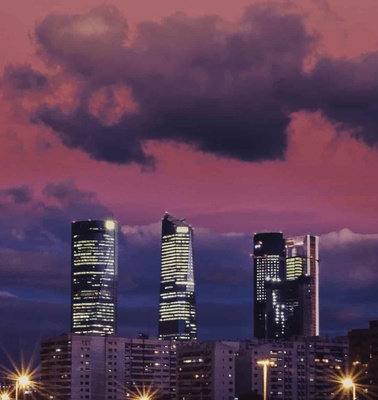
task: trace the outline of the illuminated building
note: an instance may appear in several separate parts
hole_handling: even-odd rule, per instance
[[[112,335],[116,333],[117,293],[117,224],[114,220],[98,221],[87,220],[89,221],[78,221],[72,223],[72,275],[71,320],[71,332],[78,334]]]
[[[286,270],[287,280],[292,280],[299,277],[301,275],[312,278],[308,289],[310,294],[310,302],[307,306],[307,321],[301,334],[309,336],[319,336],[319,240],[318,236],[308,235],[298,236],[286,239],[286,249],[287,253],[286,266]],[[302,264],[302,272],[299,270]]]
[[[255,235],[254,240],[255,312],[254,316],[255,330],[255,338],[286,339],[296,336],[319,336],[319,250],[318,237],[307,235],[284,239],[282,233],[262,233]]]
[[[133,338],[127,338],[112,336],[101,336],[69,334],[65,334],[59,337],[42,340],[40,353],[41,365],[40,372],[41,382],[50,399],[63,400],[120,400],[142,398],[134,393],[155,393],[152,399],[176,400],[176,342],[145,337]]]
[[[174,339],[195,340],[197,336],[195,291],[193,269],[193,228],[183,220],[178,219],[166,213],[163,218],[162,223],[161,273],[160,284],[159,325],[159,339]]]
[[[358,399],[364,400],[367,399],[374,399],[378,398],[378,320],[369,321],[369,327],[364,329],[354,329],[348,332],[349,346],[349,370],[358,387]]]
[[[177,400],[227,400],[235,398],[235,352],[240,348],[240,342],[234,341],[210,341],[201,343],[189,342],[183,342],[178,346],[177,357]]]
[[[249,359],[251,364],[249,388],[253,391],[263,395],[263,370],[257,363],[261,360],[269,360],[271,364],[268,373],[268,398],[278,400],[325,400],[334,399],[339,386],[337,379],[342,371],[346,369],[348,358],[348,341],[346,337],[341,337],[333,339],[329,339],[318,337],[296,337],[288,341],[262,340],[253,340],[244,344],[245,348],[240,350],[236,359],[236,371],[238,375],[240,360],[246,370],[245,364]],[[242,393],[237,391],[236,396]]]
[[[267,305],[267,299],[266,282],[270,281],[275,282],[279,282],[285,279],[285,242],[282,233],[273,232],[271,233],[260,233],[254,235],[254,324],[254,337],[259,339],[266,338],[276,338],[275,332],[268,332]],[[281,321],[281,312],[279,315]]]

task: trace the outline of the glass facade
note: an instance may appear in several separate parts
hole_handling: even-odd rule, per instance
[[[309,235],[297,236],[285,240],[282,233],[261,233],[254,236],[254,276],[255,280],[254,317],[254,334],[255,338],[282,339],[288,339],[296,335],[309,336],[319,336],[319,284],[318,275],[319,253],[318,237]]]
[[[72,223],[72,275],[71,318],[71,332],[78,334],[112,335],[116,333],[117,295],[117,224],[114,220],[98,221],[87,220],[89,221],[78,221]]]
[[[306,329],[305,330],[307,335],[312,336],[319,336],[319,239],[317,236],[309,235],[302,235],[286,239],[287,253],[287,265],[290,265],[291,271],[294,263],[299,263],[298,260],[302,260],[303,267],[302,274],[308,277],[311,277],[311,283],[309,288],[310,294],[310,304],[307,310],[310,320]]]
[[[183,220],[178,219],[166,213],[162,221],[161,273],[160,282],[159,325],[159,339],[178,339],[195,340],[197,336],[196,311],[195,291],[193,267],[193,228]]]
[[[269,337],[267,311],[267,286],[268,282],[279,282],[285,279],[285,243],[282,232],[272,232],[270,233],[260,233],[254,235],[254,250],[253,254],[254,260],[254,337],[261,339]],[[275,310],[279,300],[277,291],[273,290],[271,293],[273,302],[272,306]],[[279,320],[283,311],[279,310]]]

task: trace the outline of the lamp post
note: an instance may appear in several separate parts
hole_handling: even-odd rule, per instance
[[[267,383],[268,367],[273,366],[275,364],[268,359],[264,359],[262,360],[258,360],[257,363],[258,365],[263,367],[263,399],[266,400],[267,400]]]
[[[353,394],[352,400],[356,400],[356,385],[351,378],[346,378],[342,380],[342,384],[345,389],[349,389],[352,388],[352,396]]]
[[[15,400],[19,400],[18,399],[19,388],[24,389],[30,384],[30,380],[28,376],[24,375],[20,375],[22,376],[17,377],[16,381],[15,390]]]

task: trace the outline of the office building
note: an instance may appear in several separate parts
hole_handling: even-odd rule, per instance
[[[110,335],[116,334],[117,314],[117,226],[114,220],[98,221],[87,220],[89,221],[78,221],[72,223],[72,272],[71,317],[71,332],[78,334]]]
[[[275,232],[271,233],[260,233],[254,235],[254,250],[253,254],[254,260],[254,337],[259,339],[266,338],[275,338],[276,334],[275,330],[268,330],[268,318],[267,301],[266,282],[270,281],[275,282],[279,282],[285,279],[285,242],[282,233]],[[283,328],[281,328],[283,314],[282,316],[280,312],[279,322],[276,327],[280,333]],[[274,299],[272,307],[276,306]]]
[[[319,239],[317,236],[309,235],[303,235],[286,239],[286,249],[287,253],[286,266],[286,280],[292,280],[296,278],[301,274],[311,278],[309,290],[311,294],[310,305],[307,310],[309,321],[301,334],[312,336],[319,336],[319,252]],[[300,271],[300,266],[302,263],[302,271]]]
[[[159,338],[166,339],[195,340],[197,336],[196,311],[195,290],[193,267],[193,228],[182,219],[178,219],[166,213],[163,218],[162,225],[161,264],[159,316]]]
[[[358,389],[358,399],[365,399],[378,398],[378,320],[369,321],[369,327],[364,329],[354,329],[348,332],[349,346],[349,372],[356,384]]]
[[[41,383],[45,389],[46,393],[53,399],[62,400],[81,400],[85,399],[96,400],[112,400],[117,398],[116,394],[105,395],[107,383],[113,381],[107,377],[114,374],[112,370],[109,375],[104,373],[105,348],[104,343],[104,337],[98,336],[88,336],[68,334],[59,337],[42,341],[40,354],[41,362]],[[113,384],[109,384],[109,387],[113,388]]]
[[[123,400],[127,398],[133,399],[154,394],[152,397],[164,400],[176,400],[176,343],[143,336],[134,339],[111,336],[101,336],[66,334],[56,338],[43,340],[41,344],[41,382],[50,399],[63,400]]]
[[[235,395],[235,353],[239,348],[239,342],[225,341],[208,341],[210,342],[196,343],[192,342],[182,343],[178,346],[177,361],[177,400],[225,400],[234,399]]]
[[[141,334],[139,338],[133,339],[124,339],[125,351],[125,385],[127,393],[134,394],[143,394],[143,387],[145,396],[149,394],[153,398],[158,398],[162,400],[176,400],[176,350],[177,342],[169,340],[160,340],[156,338],[151,338],[145,335]]]
[[[261,233],[254,236],[254,287],[255,291],[254,304],[254,338],[280,339],[285,340],[295,336],[319,336],[319,250],[318,237],[309,235],[294,237],[284,240],[282,233]]]
[[[264,389],[264,367],[257,362],[264,360],[269,362],[267,369],[267,398],[277,400],[322,400],[335,399],[338,394],[344,394],[340,382],[347,365],[348,357],[348,343],[347,338],[328,339],[317,337],[297,337],[287,341],[263,340],[256,340],[241,342],[240,348],[236,355],[235,364],[236,381],[235,396],[238,397],[246,393],[253,392],[263,395]]]

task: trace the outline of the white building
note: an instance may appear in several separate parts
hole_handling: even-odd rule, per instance
[[[43,340],[41,344],[41,382],[51,396],[58,400],[124,400],[128,397],[132,397],[132,393],[142,392],[147,390],[154,391],[163,399],[175,399],[176,381],[176,343],[143,336],[137,339],[124,338],[111,336],[106,337],[70,334],[66,334],[56,338]]]
[[[270,364],[267,377],[267,397],[272,400],[314,400],[329,399],[339,386],[336,381],[342,371],[346,370],[348,358],[348,343],[347,338],[327,339],[316,337],[297,337],[290,341],[256,340],[241,343],[240,349],[236,358],[236,371],[237,379],[236,392],[237,396],[247,392],[248,387],[259,394],[263,394],[263,367],[257,363],[262,360],[269,360]],[[251,375],[248,380],[248,373]]]
[[[235,389],[235,353],[240,347],[240,342],[222,341],[208,341],[210,342],[181,344],[178,348],[177,357],[177,400],[227,400],[234,399]]]

